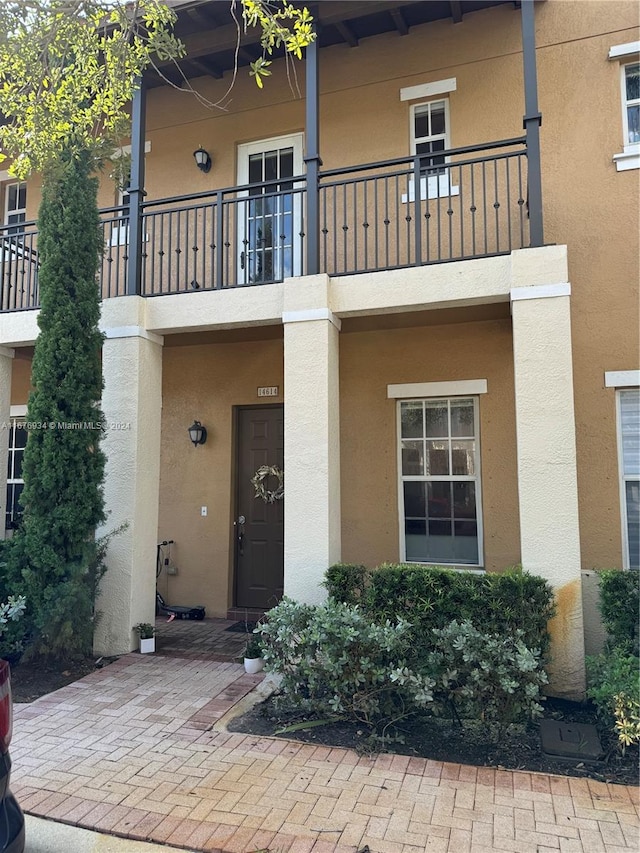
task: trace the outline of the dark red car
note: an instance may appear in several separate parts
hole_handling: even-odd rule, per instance
[[[11,764],[9,749],[12,733],[13,714],[10,669],[8,662],[0,659],[0,853],[23,853],[25,846],[25,824],[23,814],[15,798],[10,790],[10,776]]]

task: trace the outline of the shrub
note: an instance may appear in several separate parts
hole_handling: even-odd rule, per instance
[[[608,635],[609,648],[617,647],[637,656],[639,652],[639,624],[638,615],[640,607],[640,573],[630,571],[608,570],[599,572],[600,609],[604,625]]]
[[[327,570],[323,584],[327,590],[330,597],[345,604],[354,605],[362,602],[370,573],[364,565],[339,563],[333,565]]]
[[[627,746],[640,744],[640,702],[637,698],[633,698],[623,693],[615,696],[615,705],[614,709],[615,717],[615,728],[623,751]]]
[[[596,657],[587,657],[588,688],[586,693],[596,706],[598,713],[606,725],[614,730],[622,747],[640,743],[640,660],[637,656],[628,654],[623,648],[615,648]]]
[[[291,704],[320,716],[338,716],[370,724],[385,725],[429,704],[432,698],[431,689],[433,682],[427,677],[413,672],[406,664],[407,651],[411,641],[408,624],[403,620],[376,625],[358,609],[330,599],[325,607],[300,604],[285,598],[268,614],[268,622],[260,627],[263,640],[263,656],[268,670],[282,675],[281,689],[283,698]]]
[[[393,621],[400,615],[411,623],[413,663],[423,662],[431,646],[430,630],[444,628],[455,620],[469,620],[481,633],[511,636],[518,630],[522,632],[522,640],[527,647],[540,649],[543,661],[549,650],[548,621],[554,613],[553,592],[547,581],[514,567],[502,573],[475,573],[413,564],[386,564],[373,571],[365,571],[364,581],[357,580],[359,573],[338,565],[328,571],[326,584],[331,595],[343,601],[359,595],[363,612],[377,622]]]
[[[547,677],[542,667],[540,649],[529,649],[523,641],[524,632],[516,629],[512,635],[483,633],[466,620],[461,622],[454,620],[448,627],[432,631],[434,649],[428,656],[429,665],[436,680],[434,692],[441,705],[450,708],[455,716],[474,717],[495,726],[499,733],[510,724],[519,720],[534,717],[541,713],[540,688],[547,683]]]
[[[26,600],[24,596],[15,596],[9,595],[6,602],[0,603],[0,657],[19,657],[25,646],[25,631],[24,624],[21,619],[26,608]]]
[[[21,540],[11,551],[18,560],[20,590],[25,592],[28,602],[28,619],[33,635],[28,653],[45,658],[65,659],[92,653],[94,606],[94,574],[100,558],[94,538],[95,529],[105,518],[102,485],[105,457],[100,447],[102,416],[98,405],[103,388],[100,356],[103,336],[99,329],[100,301],[96,273],[104,244],[97,209],[97,179],[92,176],[94,162],[87,152],[76,154],[68,149],[46,177],[38,218],[40,263],[38,282],[41,305],[38,321],[40,332],[35,345],[31,376],[33,385],[28,404],[27,422],[45,427],[30,429],[24,455],[23,525],[12,541]]]
[[[30,565],[27,544],[23,535],[17,534],[9,540],[4,541],[0,549],[0,600],[5,598],[10,590],[25,596],[27,603],[24,618],[18,622],[7,625],[0,649],[5,649],[12,654],[24,653],[25,659],[40,657],[42,639],[51,636],[51,628],[40,629],[43,619],[38,599],[30,594],[31,588]],[[126,523],[95,540],[88,539],[85,545],[86,563],[75,584],[68,583],[60,587],[60,595],[74,596],[77,611],[76,616],[77,624],[75,639],[83,638],[84,649],[79,648],[76,641],[66,643],[68,626],[63,624],[55,638],[56,656],[63,659],[70,658],[91,652],[94,629],[102,614],[95,608],[100,584],[106,570],[106,552],[112,538],[127,528]],[[47,602],[48,607],[53,607],[56,591],[50,590]],[[83,619],[78,618],[83,613]]]

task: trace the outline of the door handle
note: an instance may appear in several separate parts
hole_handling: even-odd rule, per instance
[[[245,253],[243,250],[240,254],[240,266],[241,270],[245,270]]]
[[[237,538],[238,546],[238,550],[239,556],[244,556],[243,542],[244,544],[244,532],[243,528],[246,520],[244,515],[240,515],[237,520],[236,524],[238,529]]]

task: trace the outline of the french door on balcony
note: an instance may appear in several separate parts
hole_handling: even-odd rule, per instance
[[[238,146],[238,185],[257,185],[240,194],[237,204],[237,229],[238,239],[237,280],[239,284],[257,284],[280,280],[302,274],[302,196],[300,186],[290,179],[302,174],[303,134],[292,134]]]

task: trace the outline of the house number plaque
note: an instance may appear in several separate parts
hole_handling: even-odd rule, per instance
[[[279,386],[265,386],[257,388],[257,397],[277,397],[279,394]]]

